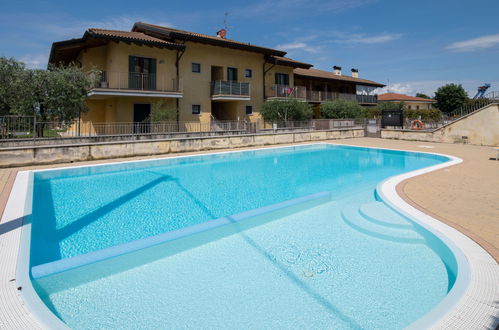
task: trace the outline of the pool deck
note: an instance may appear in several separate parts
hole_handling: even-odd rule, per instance
[[[499,324],[499,281],[495,281],[499,275],[499,209],[499,162],[488,159],[497,156],[497,151],[489,147],[466,145],[392,140],[371,138],[354,138],[352,139],[321,141],[330,143],[440,153],[463,158],[463,163],[405,180],[397,186],[397,192],[408,204],[455,229],[470,238],[488,252],[495,260],[491,258],[476,257],[480,264],[475,270],[485,267],[483,271],[494,276],[489,281],[478,283],[472,297],[466,300],[461,308],[468,308],[468,312],[480,318],[470,318],[462,322],[463,328],[474,326],[493,328]],[[13,220],[5,221],[4,207],[7,203],[11,189],[18,171],[116,162],[131,160],[164,157],[173,157],[180,154],[170,154],[162,156],[143,157],[40,166],[33,166],[20,168],[0,169],[0,215],[4,214],[0,226],[0,289],[0,328],[25,328],[35,329],[41,327],[23,303],[15,284],[15,276],[21,226],[20,221]],[[476,245],[465,237],[471,250],[476,250]],[[481,300],[479,291],[488,296],[487,302]],[[482,319],[486,308],[489,319]],[[203,152],[183,153],[181,155],[207,153]],[[460,316],[457,311],[455,316],[458,320]],[[480,305],[472,304],[480,300]],[[439,326],[445,328],[445,324]]]

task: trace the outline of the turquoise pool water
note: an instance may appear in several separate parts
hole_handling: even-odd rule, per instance
[[[331,193],[327,201],[290,212],[251,225],[252,219],[243,220],[231,234],[220,234],[220,229],[209,230],[202,239],[189,237],[155,246],[139,254],[135,253],[81,267],[85,280],[77,281],[79,269],[34,279],[34,285],[41,298],[54,313],[73,328],[318,328],[400,328],[418,319],[445,297],[455,278],[455,262],[446,247],[432,235],[375,200],[375,185],[387,177],[444,162],[447,158],[428,154],[318,144],[307,146],[271,149],[40,172],[35,172],[30,262],[33,267],[81,256],[118,245],[208,222],[212,220],[321,192]]]

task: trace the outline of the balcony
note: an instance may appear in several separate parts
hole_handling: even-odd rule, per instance
[[[219,80],[211,82],[211,99],[215,101],[229,101],[233,100],[237,101],[242,100],[250,100],[250,85],[249,83],[233,81],[224,81]]]
[[[295,86],[293,87],[285,85],[273,85],[271,86],[266,86],[265,95],[267,99],[298,99],[305,100],[307,93],[305,86]]]
[[[306,100],[309,102],[328,102],[338,100],[357,101],[356,94],[352,94],[332,92],[321,91],[307,90],[306,93]]]
[[[97,79],[96,86],[90,91],[89,96],[95,98],[110,96],[137,96],[158,97],[181,98],[183,94],[180,80],[173,78],[169,78],[163,75],[147,73],[129,72],[116,72],[102,71]]]
[[[361,95],[357,94],[356,96],[358,104],[376,104],[378,103],[377,99],[377,95]]]

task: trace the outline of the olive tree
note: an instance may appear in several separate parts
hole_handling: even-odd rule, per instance
[[[363,109],[356,101],[340,100],[335,100],[335,101],[323,103],[320,107],[322,117],[328,119],[349,119],[361,117]]]
[[[26,69],[24,64],[13,59],[0,58],[0,110],[10,114],[38,116],[41,121],[54,120],[70,122],[79,117],[80,113],[88,111],[85,100],[91,88],[95,86],[95,80],[98,75],[88,75],[75,65],[63,66],[49,66],[48,70],[32,69]]]
[[[260,113],[264,120],[269,121],[278,121],[301,120],[306,120],[311,118],[313,114],[312,107],[306,102],[295,100],[270,100],[263,103]]]

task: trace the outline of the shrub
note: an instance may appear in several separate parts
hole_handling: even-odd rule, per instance
[[[383,102],[378,104],[378,109],[379,107],[380,112],[384,110],[406,110],[406,107],[404,102]]]
[[[260,113],[264,120],[269,121],[277,121],[300,120],[306,120],[311,118],[313,113],[312,107],[308,103],[296,100],[270,100],[263,103]]]
[[[165,122],[174,121],[176,118],[176,109],[168,105],[168,103],[163,100],[161,100],[153,103],[151,107],[151,112],[148,121],[153,122]]]
[[[353,101],[339,100],[335,100],[335,101],[323,103],[320,107],[322,117],[328,119],[346,119],[357,118],[362,116],[363,108],[357,102]]]
[[[437,121],[441,119],[442,118],[442,114],[440,110],[436,109],[427,110],[423,110],[419,109],[421,110],[405,110],[404,113],[404,117],[411,120],[414,119],[420,119],[423,121]]]
[[[372,119],[380,118],[381,116],[381,111],[378,106],[372,106],[368,107],[363,107],[362,114],[362,116],[363,118]]]

